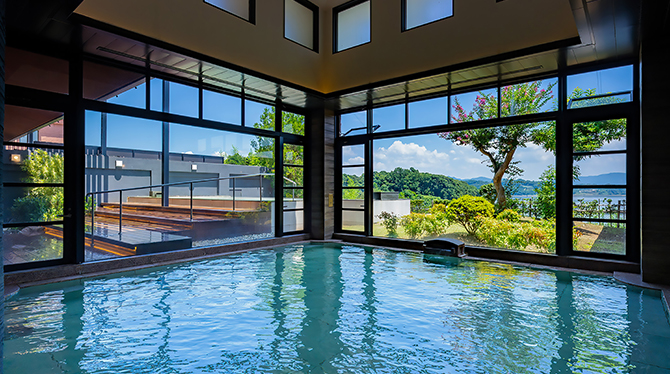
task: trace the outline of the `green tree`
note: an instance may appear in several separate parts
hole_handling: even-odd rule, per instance
[[[13,219],[20,221],[27,222],[50,221],[60,220],[63,213],[63,203],[64,199],[63,188],[57,187],[35,187],[30,189],[27,195],[16,199],[12,207]],[[27,160],[23,163],[22,168],[28,175],[24,181],[31,183],[63,183],[64,159],[62,155],[56,154],[51,155],[42,149],[38,149],[30,153]]]
[[[466,195],[452,201],[447,205],[446,212],[447,219],[451,222],[456,222],[462,225],[470,235],[475,235],[481,224],[481,218],[491,218],[494,214],[494,205],[482,197],[477,197]]]
[[[453,142],[458,145],[469,146],[486,157],[486,161],[493,174],[492,182],[496,193],[496,204],[500,210],[508,206],[504,183],[505,175],[509,179],[524,173],[513,156],[519,147],[524,147],[529,143],[533,143],[555,153],[556,147],[556,122],[548,123],[532,123],[448,132],[437,134],[442,138]],[[503,88],[501,92],[501,113],[502,117],[535,113],[539,113],[544,105],[553,98],[552,91],[555,84],[550,84],[547,89],[541,89],[542,80]],[[625,120],[608,120],[577,124],[574,128],[574,150],[580,151],[598,150],[604,143],[625,137]],[[497,116],[497,97],[493,94],[487,94],[480,92],[475,101],[472,111],[466,111],[456,99],[453,109],[455,113],[453,119],[457,122],[465,122],[483,118],[493,118]],[[595,90],[583,90],[578,88],[570,95],[570,99],[588,97],[595,95]]]
[[[542,174],[540,177],[540,183],[539,187],[535,189],[537,196],[536,203],[540,216],[547,219],[556,217],[556,172],[554,166],[549,166]]]

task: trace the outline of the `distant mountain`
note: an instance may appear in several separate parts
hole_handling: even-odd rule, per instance
[[[574,181],[574,185],[626,185],[626,173],[608,173],[604,174],[592,176],[580,176],[579,179]]]

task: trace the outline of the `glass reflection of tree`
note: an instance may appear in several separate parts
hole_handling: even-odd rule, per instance
[[[337,368],[333,367],[333,361],[344,349],[338,329],[340,309],[342,305],[343,283],[340,259],[341,250],[331,249],[321,251],[304,251],[304,266],[302,284],[305,289],[304,301],[305,305],[305,313],[298,338],[298,354],[304,365],[303,372],[337,372]]]
[[[493,373],[503,373],[548,372],[558,342],[556,336],[556,320],[550,317],[556,313],[555,297],[552,288],[553,279],[542,272],[522,269],[507,265],[478,262],[467,264],[465,271],[449,272],[450,276],[454,277],[454,283],[460,285],[458,301],[447,317],[446,323],[454,328],[456,332],[449,338],[454,339],[453,349],[461,357],[454,365],[473,370],[483,370]]]
[[[573,292],[572,297],[575,308],[573,319],[574,329],[572,333],[574,344],[574,356],[570,365],[575,371],[586,370],[598,373],[627,372],[633,367],[627,364],[631,348],[634,343],[629,334],[629,322],[626,318],[627,312],[627,296],[626,287],[609,278],[577,275],[573,279]]]

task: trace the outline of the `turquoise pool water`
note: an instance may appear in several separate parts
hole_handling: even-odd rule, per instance
[[[271,251],[259,251],[88,280],[23,289],[6,303],[5,371],[11,373],[474,373],[670,373],[670,328],[657,292],[626,286],[610,278],[549,271],[484,262],[465,261],[419,254],[331,245],[294,245]]]

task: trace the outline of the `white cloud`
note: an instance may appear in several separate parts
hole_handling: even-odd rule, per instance
[[[345,165],[355,165],[364,164],[365,161],[363,157],[351,157],[353,158],[349,158],[346,162]]]

